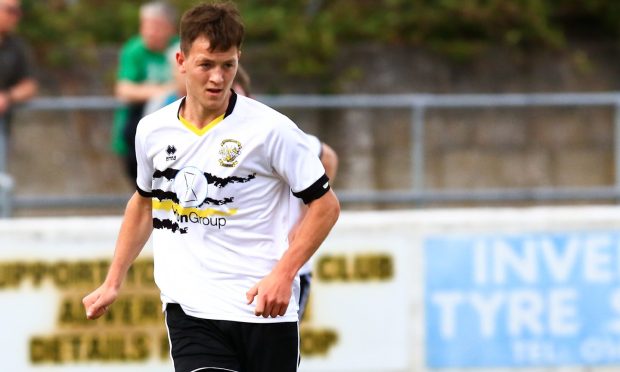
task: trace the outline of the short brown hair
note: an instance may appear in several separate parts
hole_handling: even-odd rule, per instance
[[[235,46],[240,50],[244,35],[244,28],[239,11],[234,3],[227,1],[226,2],[204,3],[197,5],[185,12],[181,19],[180,28],[181,50],[187,54],[191,48],[192,43],[200,36],[206,37],[210,43],[210,51],[225,51]]]

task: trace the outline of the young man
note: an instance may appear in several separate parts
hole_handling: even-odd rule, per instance
[[[187,96],[143,119],[137,128],[136,143],[138,163],[137,191],[128,203],[111,266],[104,284],[83,299],[88,318],[96,318],[104,314],[115,299],[127,271],[152,232],[156,280],[164,304],[175,370],[184,372],[206,370],[290,372],[297,369],[299,355],[297,311],[298,271],[326,237],[338,218],[339,204],[329,185],[324,169],[307,144],[303,134],[289,119],[252,99],[236,95],[231,88],[237,68],[244,31],[238,12],[232,3],[200,4],[184,14],[181,23],[181,52],[177,54],[178,68],[186,76]],[[290,245],[287,238],[290,225],[289,198],[290,189],[308,205],[308,211],[299,226],[296,238]]]
[[[176,35],[177,11],[165,1],[153,1],[142,5],[139,12],[140,22],[140,30],[138,35],[128,40],[121,49],[115,89],[115,96],[126,104],[115,113],[112,137],[112,147],[114,151],[123,157],[126,174],[133,182],[136,177],[135,139],[136,127],[143,114],[144,105],[149,99],[162,93],[174,86],[170,64],[167,58],[167,50],[178,42]]]

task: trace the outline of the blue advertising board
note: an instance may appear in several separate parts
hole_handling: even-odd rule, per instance
[[[620,233],[608,231],[587,232],[502,234],[487,235],[433,236],[424,240],[425,272],[426,362],[430,368],[457,367],[516,367],[570,365],[601,365],[620,364]]]

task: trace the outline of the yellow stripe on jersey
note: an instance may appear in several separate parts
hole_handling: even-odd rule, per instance
[[[173,211],[179,215],[183,215],[187,216],[193,213],[195,215],[202,217],[209,217],[214,215],[225,216],[231,216],[237,213],[238,209],[231,209],[227,211],[223,211],[211,208],[207,209],[200,209],[192,207],[183,207],[176,203],[170,200],[160,201],[153,199],[152,202],[152,207],[154,210]]]
[[[186,119],[179,114],[179,119],[182,124],[194,133],[199,136],[201,136],[211,129],[216,125],[221,122],[224,118],[224,114],[221,115],[216,118],[204,127],[200,129],[191,123]]]

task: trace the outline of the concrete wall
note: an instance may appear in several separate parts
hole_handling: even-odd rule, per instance
[[[613,181],[613,111],[605,108],[511,109],[432,110],[427,113],[426,148],[426,186],[434,188],[470,188],[493,187],[610,185]],[[261,48],[249,48],[244,51],[243,63],[252,75],[255,93],[314,93],[328,91],[339,93],[455,93],[609,91],[617,89],[620,75],[618,46],[585,43],[570,46],[564,51],[541,51],[512,52],[500,49],[488,50],[474,60],[457,63],[427,51],[411,48],[368,46],[343,47],[328,69],[327,77],[301,79],[281,74],[278,62]],[[16,178],[18,194],[79,194],[132,191],[131,183],[125,179],[121,164],[108,147],[112,117],[110,113],[18,114],[13,127],[10,170]],[[318,135],[340,153],[341,165],[336,186],[341,189],[403,189],[411,186],[409,129],[410,113],[406,110],[286,110],[288,114],[305,130]],[[114,65],[114,51],[103,50],[95,76],[84,69],[45,74],[43,95],[110,94]]]
[[[426,148],[426,186],[434,188],[454,188],[610,185],[613,181],[613,110],[605,108],[569,108],[434,110],[427,111]],[[413,48],[364,45],[342,48],[330,68],[330,79],[314,81],[314,90],[326,85],[340,93],[438,93],[507,93],[616,91],[620,84],[619,50],[616,45],[587,42],[570,45],[563,51],[533,50],[517,52],[499,48],[489,49],[470,61],[455,62],[428,51]],[[300,123],[321,136],[343,155],[342,174],[337,184],[341,188],[359,188],[396,189],[410,187],[409,127],[410,113],[405,110],[352,110],[345,112],[329,111],[313,118],[301,117]],[[310,90],[311,82],[305,81],[296,86],[294,79],[276,78],[277,72],[261,53],[255,59],[250,50],[248,68],[255,77],[254,81],[257,91],[298,92],[297,86]]]

